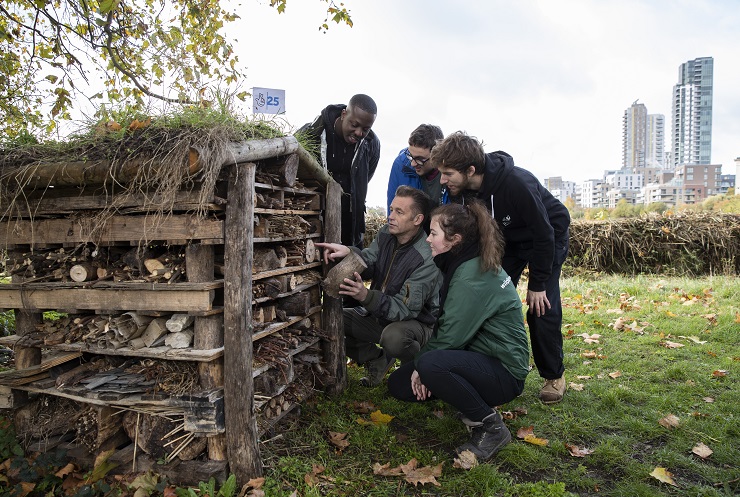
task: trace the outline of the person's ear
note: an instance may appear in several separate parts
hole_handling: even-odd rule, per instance
[[[475,175],[475,166],[471,165],[467,168],[466,172],[466,176],[470,178],[471,177]]]
[[[451,239],[452,245],[453,247],[459,245],[462,241],[462,236],[459,234],[454,234]]]
[[[420,213],[414,217],[414,225],[417,226],[421,225],[423,223],[424,219],[424,215]]]

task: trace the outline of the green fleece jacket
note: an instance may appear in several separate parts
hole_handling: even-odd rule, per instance
[[[450,282],[447,295],[439,320],[439,325],[435,333],[417,355],[417,358],[428,351],[441,349],[474,351],[498,358],[510,373],[517,379],[524,380],[529,370],[529,354],[528,339],[524,326],[521,300],[509,277],[504,270],[480,272],[480,258],[477,257],[461,264],[456,270]]]

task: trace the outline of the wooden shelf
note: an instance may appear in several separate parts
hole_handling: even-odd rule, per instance
[[[311,346],[319,342],[319,337],[309,337],[309,340],[308,340],[297,347],[287,352],[287,355],[292,356],[296,355],[305,350]],[[261,374],[271,369],[274,366],[271,364],[263,364],[253,369],[253,378],[255,378]]]
[[[290,237],[261,238],[253,238],[254,243],[261,243],[280,242],[287,241],[304,240],[308,238],[319,238],[323,236],[321,233],[314,233],[300,236]]]
[[[307,290],[319,284],[317,280],[316,282],[306,284],[298,285],[294,290],[278,294],[274,297],[262,297],[252,300],[253,304],[257,304],[271,301],[288,296]]]
[[[216,289],[223,288],[223,279],[206,283],[176,283],[171,285],[159,283],[100,282],[94,285],[87,283],[33,283],[0,285],[0,308],[36,310],[49,309],[64,309],[126,311],[161,311],[202,313],[213,310],[213,302]]]
[[[268,271],[259,272],[252,275],[252,279],[253,281],[271,277],[279,275],[291,273],[313,268],[322,266],[322,262],[315,262],[311,263],[298,266],[286,266],[286,267]]]
[[[284,187],[262,183],[254,182],[255,189],[277,191],[281,191],[299,194],[314,195],[318,195],[321,193],[315,190],[305,189],[300,189],[289,187]]]
[[[308,317],[321,311],[323,307],[317,306],[310,309],[308,314],[304,316],[292,316],[288,318],[289,320],[285,322],[278,322],[268,326],[260,331],[253,334],[252,340],[255,341],[270,335],[278,331],[286,328]]]
[[[301,210],[279,209],[255,208],[254,211],[256,214],[260,214],[295,215],[319,215],[322,213],[317,210]]]

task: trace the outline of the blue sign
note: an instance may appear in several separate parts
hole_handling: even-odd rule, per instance
[[[253,100],[253,113],[270,114],[280,114],[285,112],[285,90],[278,89],[262,88],[255,87],[252,92]]]

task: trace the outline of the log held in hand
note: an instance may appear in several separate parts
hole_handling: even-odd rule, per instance
[[[339,298],[339,287],[345,278],[353,278],[354,272],[362,273],[367,266],[361,256],[354,251],[350,251],[350,254],[343,258],[335,267],[331,269],[322,283],[325,292],[332,297]]]

